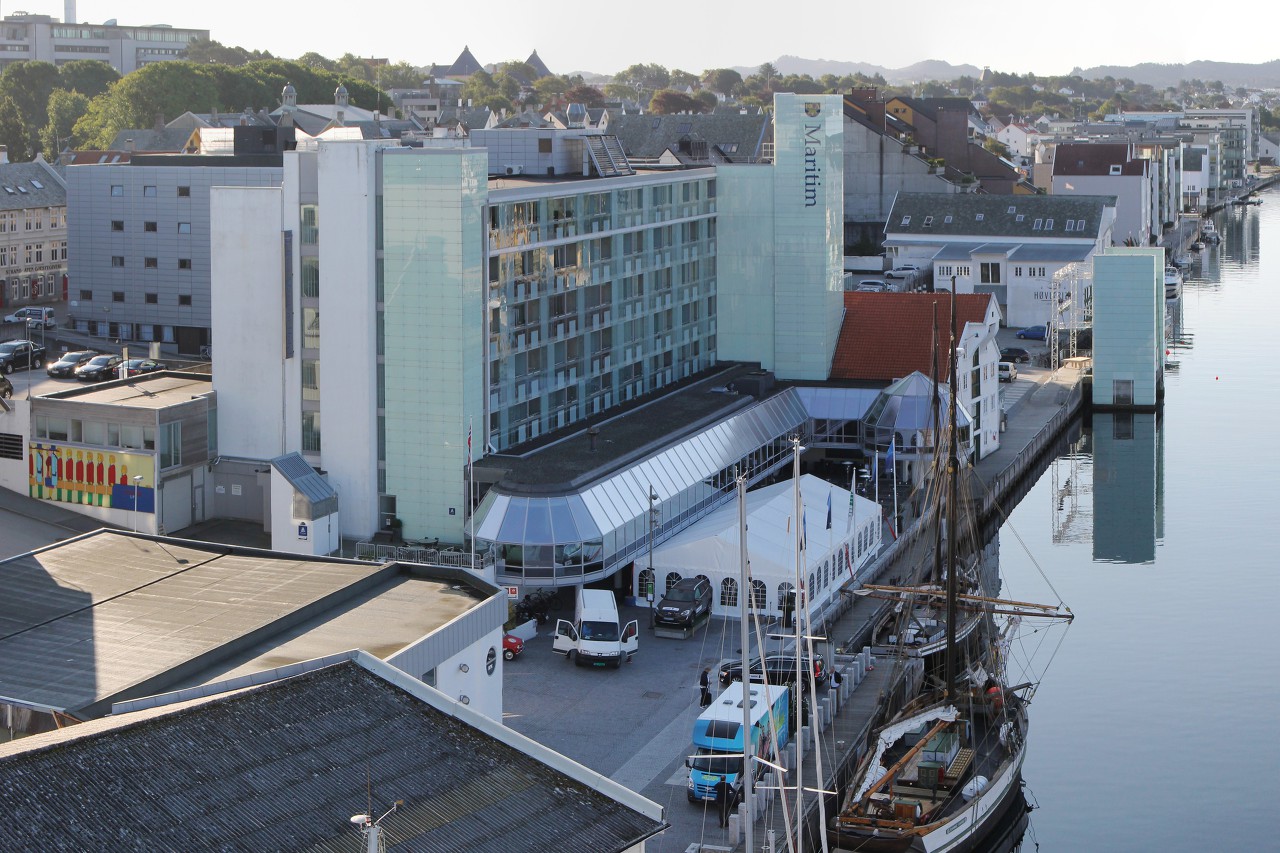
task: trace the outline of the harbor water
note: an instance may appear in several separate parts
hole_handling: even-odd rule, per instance
[[[1201,851],[1277,849],[1274,813],[1280,796],[1280,665],[1275,636],[1280,603],[1280,567],[1275,538],[1280,531],[1280,356],[1274,334],[1280,314],[1280,192],[1266,191],[1262,206],[1230,207],[1213,217],[1223,241],[1194,257],[1179,305],[1174,306],[1163,412],[1157,415],[1095,416],[1068,453],[1055,459],[1001,529],[1001,567],[1007,597],[1045,599],[1046,577],[1077,617],[1062,639],[1048,631],[1042,639],[1054,655],[1032,704],[1030,752],[1023,772],[1028,800],[1037,805],[1021,849],[1046,851]]]

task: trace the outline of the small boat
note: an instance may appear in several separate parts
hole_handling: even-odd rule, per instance
[[[1171,260],[1172,265],[1177,268],[1182,269],[1190,266],[1191,260],[1189,256],[1184,254],[1185,255],[1178,255]]]
[[[1205,247],[1204,243],[1200,240],[1196,240],[1190,244],[1189,248],[1191,251],[1198,252],[1202,251]]]
[[[1176,299],[1180,295],[1182,290],[1183,278],[1181,272],[1177,267],[1171,266],[1166,266],[1164,274],[1165,298],[1169,300]]]
[[[1206,219],[1203,223],[1201,233],[1201,239],[1204,243],[1213,244],[1220,242],[1221,238],[1212,221]]]

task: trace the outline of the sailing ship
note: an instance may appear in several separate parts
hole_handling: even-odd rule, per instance
[[[827,840],[832,851],[950,853],[979,850],[1010,810],[1021,801],[1021,770],[1026,752],[1029,723],[1027,707],[1036,682],[1009,686],[1006,662],[1020,622],[1030,617],[1073,618],[1065,607],[1005,600],[984,594],[973,566],[978,560],[980,548],[961,554],[961,539],[974,536],[976,525],[960,523],[960,467],[954,394],[950,394],[947,434],[934,460],[935,569],[930,583],[907,586],[866,586],[859,592],[900,602],[894,612],[916,619],[922,608],[940,613],[943,637],[940,650],[932,638],[916,652],[925,659],[926,676],[921,691],[876,733],[835,817],[827,824]],[[956,358],[951,358],[951,388],[955,387]],[[956,341],[954,303],[952,307],[952,342]]]

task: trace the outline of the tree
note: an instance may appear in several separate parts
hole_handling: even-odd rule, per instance
[[[90,99],[79,92],[57,89],[51,93],[48,103],[48,122],[40,131],[41,149],[50,161],[65,148],[79,148],[78,141],[73,133],[75,125],[88,110]]]
[[[238,46],[225,46],[215,40],[196,39],[189,42],[182,55],[185,60],[199,64],[219,64],[235,66],[241,66],[258,59],[271,58],[271,54],[263,51],[251,51]]]
[[[669,85],[673,88],[684,89],[690,87],[698,88],[699,82],[699,78],[695,75],[678,69],[674,69],[670,72],[669,81]]]
[[[306,67],[316,70],[332,72],[337,71],[337,63],[315,52],[307,52],[297,59],[297,63]]]
[[[705,106],[699,99],[671,89],[664,89],[655,93],[649,104],[650,112],[661,114],[671,114],[687,112],[701,113],[706,111]]]
[[[380,66],[375,69],[376,81],[380,90],[387,91],[397,88],[408,89],[417,89],[422,87],[424,76],[422,71],[406,62],[401,62]]]
[[[726,68],[707,70],[703,76],[703,84],[711,90],[727,97],[742,83],[741,74],[735,70]]]
[[[89,109],[76,125],[74,131],[86,145],[107,148],[120,130],[152,127],[158,119],[170,118],[192,109],[204,110],[220,102],[215,77],[204,68],[187,62],[175,61],[149,64],[124,77],[110,88],[108,92],[92,100]]]
[[[0,143],[6,146],[10,162],[21,162],[29,159],[27,145],[29,135],[18,106],[12,98],[7,96],[0,96]]]
[[[757,70],[758,75],[764,80],[766,87],[779,74],[778,69],[771,63],[767,62],[760,65]]]
[[[705,90],[698,90],[692,97],[702,105],[698,112],[709,113],[713,112],[720,102],[713,92]]]
[[[631,98],[640,102],[650,99],[656,91],[667,88],[670,82],[670,75],[665,67],[655,64],[635,64],[618,73],[604,91],[612,97],[623,98]]]
[[[91,99],[107,91],[110,85],[122,77],[109,63],[96,60],[73,60],[58,67],[59,88],[71,92],[77,92]]]
[[[571,88],[563,94],[567,103],[581,103],[590,108],[599,108],[605,105],[604,93],[594,86],[578,85]]]

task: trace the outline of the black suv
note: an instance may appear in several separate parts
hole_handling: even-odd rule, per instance
[[[659,603],[654,615],[655,625],[672,625],[680,627],[692,627],[698,619],[710,613],[712,602],[712,594],[710,582],[704,578],[687,578],[679,581],[669,589]]]
[[[796,657],[792,654],[766,654],[762,665],[760,658],[753,659],[750,664],[751,682],[764,682],[766,672],[769,683],[783,685],[795,683],[796,677]],[[722,684],[728,684],[734,681],[741,681],[741,660],[732,660],[723,664],[719,671],[719,679]],[[819,685],[824,684],[829,677],[822,658],[816,656],[812,661],[815,683]]]
[[[1030,354],[1026,349],[1011,347],[1007,347],[1000,350],[1000,360],[1013,363],[1030,363]]]

